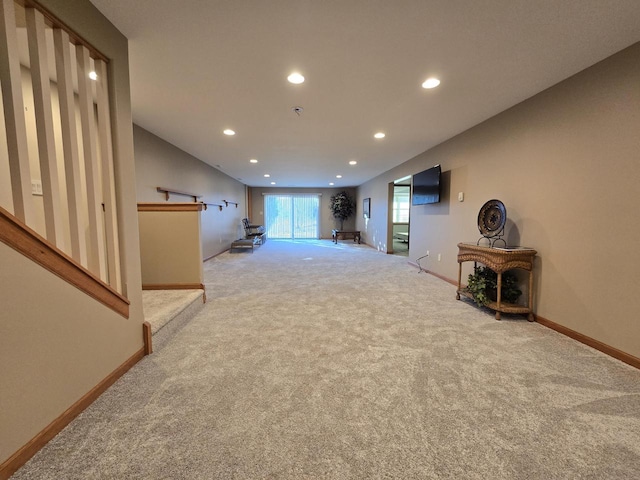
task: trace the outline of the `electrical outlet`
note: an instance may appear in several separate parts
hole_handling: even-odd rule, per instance
[[[437,257],[438,261],[441,261],[441,254],[439,253]]]
[[[427,250],[426,255],[427,256],[429,256],[430,253],[429,250]]]

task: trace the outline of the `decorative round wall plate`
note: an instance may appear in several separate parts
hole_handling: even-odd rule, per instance
[[[486,237],[494,237],[502,232],[506,222],[506,209],[503,203],[499,200],[494,199],[486,202],[480,210],[478,217],[478,227],[481,234]]]

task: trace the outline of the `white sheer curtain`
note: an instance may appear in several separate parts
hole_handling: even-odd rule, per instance
[[[320,194],[269,194],[264,196],[265,224],[268,238],[293,239],[319,239],[319,216]]]

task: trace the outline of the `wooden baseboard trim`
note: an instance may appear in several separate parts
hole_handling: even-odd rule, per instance
[[[90,405],[117,380],[143,358],[145,354],[144,346],[88,392],[59,416],[26,444],[0,465],[0,480],[6,480],[14,473],[53,438],[76,417]]]
[[[448,283],[457,287],[457,281],[454,280],[444,276],[428,270],[425,270],[425,272],[438,278]]]
[[[445,276],[436,273],[425,269],[420,269],[426,273],[436,277],[440,279],[457,287],[457,281],[451,279]],[[416,268],[421,268],[417,263],[409,261],[408,264]]]
[[[640,358],[636,357],[576,331],[545,318],[534,314],[535,321],[540,324],[555,331],[593,348],[603,353],[619,360],[633,367],[640,369]],[[427,270],[422,270],[453,285],[457,287],[457,282],[444,276],[435,273]],[[409,265],[419,268],[417,264],[410,261]]]
[[[144,321],[142,326],[143,328],[144,352],[144,356],[149,355],[153,352],[152,343],[152,329],[151,325],[148,321]]]
[[[220,255],[229,251],[229,249],[227,249],[220,252],[218,253],[210,256],[203,259],[203,263],[204,263]]]
[[[143,290],[173,290],[190,289],[195,290],[200,289],[205,290],[205,286],[201,283],[169,283],[167,284],[143,284],[142,287]]]
[[[556,323],[541,316],[535,315],[535,321],[546,327],[556,331],[573,339],[621,361],[636,368],[640,369],[640,358],[634,356],[578,332],[569,328]]]

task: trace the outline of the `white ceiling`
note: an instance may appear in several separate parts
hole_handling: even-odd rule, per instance
[[[640,0],[126,0],[90,0],[129,39],[133,114],[135,123],[250,186],[294,186],[301,187],[356,186],[624,48],[640,40]],[[295,69],[307,78],[303,85],[290,85],[285,78]],[[420,84],[429,76],[440,77],[442,84],[434,90],[424,90]],[[226,127],[238,132],[233,138],[221,134]],[[386,139],[374,140],[373,133],[384,130]],[[291,109],[301,105],[305,110],[299,118]],[[260,160],[258,164],[249,164],[250,157]]]

